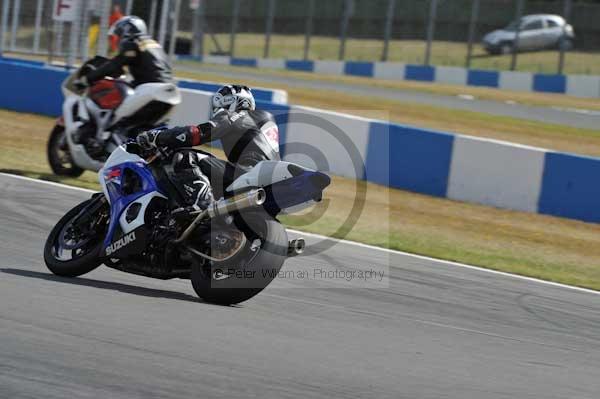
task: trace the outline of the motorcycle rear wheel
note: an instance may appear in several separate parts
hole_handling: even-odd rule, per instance
[[[68,229],[73,228],[73,224],[81,211],[92,204],[95,199],[90,199],[78,205],[65,214],[54,227],[47,238],[44,249],[44,260],[49,270],[56,275],[66,277],[77,277],[90,272],[98,267],[102,264],[100,253],[102,249],[103,240],[103,236],[98,230],[92,237],[70,238]],[[66,256],[72,257],[66,260]],[[73,243],[68,245],[67,241]]]
[[[265,212],[246,212],[239,219],[238,227],[247,237],[246,245],[231,259],[221,262],[208,262],[211,264],[202,264],[198,262],[192,266],[191,280],[193,288],[199,297],[208,302],[223,305],[230,305],[243,302],[253,297],[266,288],[277,275],[287,257],[288,237],[285,229],[280,223]]]
[[[66,141],[65,130],[63,126],[57,124],[50,133],[50,137],[47,146],[47,155],[50,166],[53,173],[60,176],[77,177],[81,176],[85,170],[74,164]]]

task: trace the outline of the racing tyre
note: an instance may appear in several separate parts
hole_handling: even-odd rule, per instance
[[[47,147],[47,156],[52,172],[59,176],[78,177],[83,174],[84,170],[73,163],[66,139],[65,131],[64,127],[57,124],[51,132]]]
[[[100,209],[97,205],[98,196],[80,204],[65,214],[54,227],[47,238],[44,250],[44,260],[49,270],[56,275],[67,277],[76,277],[88,273],[101,265],[102,261],[100,257],[106,223],[105,218],[99,213],[90,216],[88,209]],[[81,222],[80,218],[87,218],[86,222]]]
[[[237,217],[236,225],[245,235],[247,239],[244,247],[231,259],[221,262],[197,262],[192,266],[191,280],[193,288],[199,297],[208,302],[224,305],[232,305],[248,300],[266,288],[278,274],[287,256],[288,238],[285,228],[276,220],[264,212],[249,212]]]

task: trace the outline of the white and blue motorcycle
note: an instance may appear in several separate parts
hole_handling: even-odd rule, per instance
[[[236,179],[227,189],[224,198],[214,201],[206,209],[190,208],[176,186],[176,177],[171,164],[178,151],[161,149],[146,155],[135,143],[121,145],[112,153],[99,173],[99,179],[103,190],[66,213],[49,234],[44,250],[45,263],[54,274],[69,277],[77,277],[93,270],[102,264],[121,271],[160,279],[189,278],[198,296],[210,303],[233,304],[245,301],[262,291],[277,275],[287,257],[295,256],[304,250],[304,239],[289,240],[285,229],[275,217],[283,211],[320,201],[324,190],[331,182],[327,175],[290,163],[279,161],[264,161]],[[213,156],[199,150],[202,156]]]

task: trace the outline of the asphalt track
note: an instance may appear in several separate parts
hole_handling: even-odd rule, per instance
[[[328,90],[334,93],[340,93],[363,97],[366,96],[416,104],[427,105],[457,110],[469,111],[559,125],[598,130],[600,125],[600,112],[596,111],[580,109],[568,109],[553,107],[532,106],[521,104],[479,99],[475,98],[441,95],[411,90],[390,89],[363,85],[335,82],[326,79],[320,80],[308,79],[292,76],[286,76],[268,75],[250,70],[242,69],[233,70],[205,64],[194,67],[178,64],[176,70],[191,72],[206,72],[220,75],[226,78],[244,79],[307,89]],[[465,94],[469,94],[469,87],[464,87]]]
[[[332,282],[277,279],[263,294],[237,307],[219,307],[196,300],[189,282],[153,280],[101,268],[79,279],[59,278],[49,274],[42,261],[42,248],[47,232],[66,210],[90,195],[86,192],[0,175],[0,398],[339,398],[598,398],[600,386],[600,295],[406,255],[341,243],[320,254],[293,259],[284,268],[314,268],[319,265],[340,269],[370,266],[390,269],[389,286],[383,289],[331,288]]]

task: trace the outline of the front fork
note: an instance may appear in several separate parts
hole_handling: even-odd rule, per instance
[[[82,231],[92,228],[98,232],[97,230],[99,226],[98,214],[109,204],[106,198],[103,193],[97,193],[92,196],[92,202],[87,206],[81,210],[74,220],[73,225]]]

